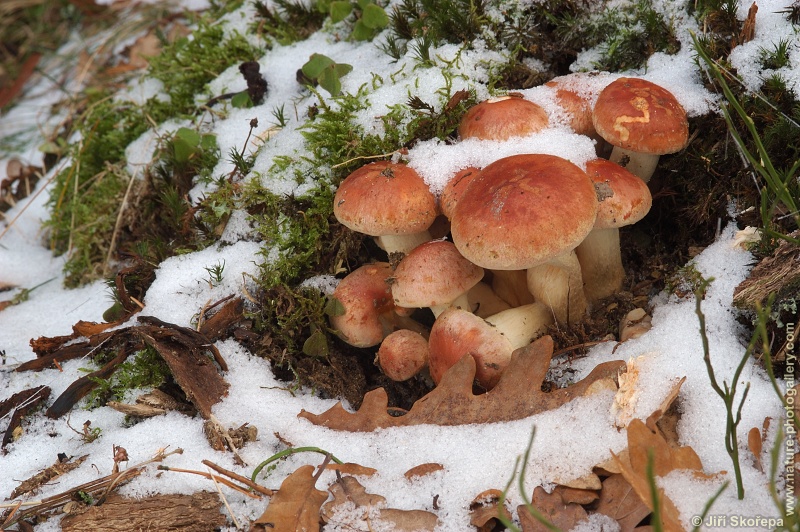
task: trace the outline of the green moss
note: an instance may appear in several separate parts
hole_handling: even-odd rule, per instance
[[[109,400],[122,401],[128,391],[146,388],[155,388],[163,384],[170,375],[169,367],[153,348],[149,347],[137,352],[120,365],[109,379],[93,379],[96,385],[87,398],[88,408],[94,408],[105,405]],[[108,360],[103,360],[111,355],[102,355],[96,362],[100,365]]]
[[[191,38],[183,37],[166,46],[159,55],[150,60],[149,75],[163,82],[170,99],[168,104],[152,101],[149,107],[155,121],[159,122],[169,117],[193,113],[196,109],[195,95],[202,93],[209,82],[215,79],[226,69],[236,64],[246,61],[256,60],[263,54],[263,50],[249,43],[245,37],[237,33],[227,36],[221,26],[201,21],[198,29],[192,32]]]
[[[254,4],[259,20],[253,27],[254,32],[267,35],[275,39],[280,45],[286,45],[306,39],[320,28],[327,17],[327,12],[319,10],[315,3],[307,3],[302,1],[276,0],[272,3],[276,7],[270,8],[265,1],[257,0]]]

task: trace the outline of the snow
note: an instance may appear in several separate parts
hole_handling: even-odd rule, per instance
[[[302,409],[319,414],[336,403],[275,379],[268,364],[231,339],[216,343],[228,366],[229,394],[213,411],[226,428],[248,423],[259,429],[259,438],[239,451],[248,467],[236,466],[230,453],[214,452],[203,437],[202,420],[172,413],[127,427],[123,415],[107,407],[73,410],[70,424],[79,430],[85,421],[102,430],[100,439],[87,444],[62,420],[31,416],[22,436],[0,458],[0,494],[9,494],[19,482],[55,462],[57,453],[92,456],[83,466],[41,489],[37,496],[44,498],[112,471],[112,443],[127,448],[131,465],[149,459],[159,448],[182,448],[184,453],[167,458],[166,465],[198,470],[204,458],[247,476],[257,464],[291,444],[324,448],[340,459],[378,469],[377,475],[360,479],[369,492],[384,495],[390,508],[435,510],[443,531],[465,529],[470,501],[483,490],[505,487],[535,428],[532,453],[525,476],[526,491],[580,477],[627,446],[626,433],[615,426],[611,408],[615,395],[608,391],[575,400],[555,410],[509,423],[451,427],[419,426],[362,433],[337,432],[296,417]],[[274,125],[273,111],[283,105],[288,122],[283,130],[273,130],[258,151],[254,169],[262,185],[277,194],[304,193],[315,185],[269,172],[275,156],[303,154],[304,141],[297,129],[315,100],[295,82],[293,73],[316,51],[357,67],[343,80],[343,90],[354,94],[363,85],[374,86],[359,122],[365,132],[381,131],[380,115],[412,93],[441,108],[442,69],[457,63],[450,90],[475,89],[480,98],[491,96],[485,84],[492,64],[503,59],[496,52],[463,50],[450,44],[435,50],[437,68],[417,68],[410,55],[393,64],[375,46],[337,40],[323,31],[300,43],[274,47],[258,60],[270,87],[265,103],[250,109],[228,109],[227,117],[204,123],[217,136],[223,156],[213,174],[227,174],[234,168],[225,155],[232,149],[241,150],[253,117],[260,119],[256,134]],[[725,480],[733,481],[731,461],[724,449],[725,411],[706,374],[694,299],[661,296],[653,300],[653,330],[621,345],[601,344],[572,365],[581,378],[602,361],[636,359],[641,371],[633,417],[646,418],[660,405],[673,383],[686,376],[679,396],[681,445],[692,446],[713,479],[698,481],[680,470],[658,480],[679,509],[686,527]],[[92,363],[80,359],[63,364],[63,370],[13,373],[13,366],[34,358],[29,339],[67,334],[78,320],[99,321],[111,303],[105,283],[98,282],[70,291],[62,287],[64,257],[52,257],[40,224],[47,216],[45,192],[5,213],[8,221],[20,217],[6,232],[7,222],[0,223],[0,281],[28,288],[42,283],[25,302],[0,311],[0,348],[5,353],[0,371],[1,398],[31,386],[49,385],[55,398]],[[203,305],[231,294],[243,294],[247,276],[257,274],[263,243],[253,241],[244,212],[234,212],[220,244],[192,253],[173,257],[160,264],[141,313],[183,326],[192,326]],[[729,382],[743,355],[748,337],[731,302],[734,287],[747,276],[753,257],[733,242],[737,222],[730,219],[716,242],[691,261],[704,278],[714,277],[703,302],[712,363],[718,380]],[[594,142],[571,132],[557,119],[541,133],[502,142],[468,140],[449,145],[433,140],[419,143],[404,156],[435,192],[440,192],[449,177],[466,166],[484,166],[503,156],[534,151],[562,156],[579,165],[594,157]],[[767,491],[768,480],[745,449],[745,432],[768,418],[782,419],[783,409],[764,373],[748,360],[738,386],[751,385],[739,429],[742,470],[748,497],[740,502],[730,486],[714,504],[713,514],[775,517],[777,510]],[[692,117],[716,111],[716,98],[703,87],[686,32],[698,29],[675,1],[658,4],[687,31],[679,35],[683,48],[677,55],[653,54],[641,75],[672,90]],[[789,0],[761,2],[755,40],[735,49],[731,59],[752,91],[761,85],[758,51],[794,33],[778,12]],[[40,114],[57,99],[45,79],[0,122],[0,136],[18,133],[34,119],[46,135],[59,118]],[[198,476],[150,471],[120,489],[123,494],[188,493],[214,487]],[[151,160],[157,138],[185,124],[169,123],[147,132],[126,149],[131,173]],[[272,489],[300,465],[320,463],[320,455],[303,453],[288,457],[258,481]],[[163,94],[155,80],[138,79],[118,96],[137,103]],[[266,505],[226,491],[226,497],[239,521],[259,517]],[[800,51],[794,39],[790,47],[790,65],[781,70],[797,95],[800,88]],[[244,89],[238,70],[233,66],[209,86],[212,93]],[[402,473],[426,461],[444,465],[444,470],[408,481]],[[227,29],[245,34],[250,6],[226,16]],[[521,93],[556,113],[550,88],[538,87]],[[338,281],[330,275],[307,279],[304,285],[330,294]],[[616,523],[594,515],[575,530],[616,530]],[[35,143],[17,154],[28,163],[41,162]],[[598,85],[585,90],[594,96],[613,76],[598,76]],[[515,483],[508,495],[512,508],[522,502]],[[773,423],[764,446],[768,450],[775,443],[777,423]],[[316,486],[324,487],[336,478],[333,472],[324,472]],[[222,279],[213,280],[208,269],[224,264]],[[593,51],[588,49],[575,64],[591,64]],[[57,519],[36,528],[40,531],[57,529]],[[186,9],[202,8],[204,1],[180,3]],[[743,18],[749,5],[744,3],[739,14]]]

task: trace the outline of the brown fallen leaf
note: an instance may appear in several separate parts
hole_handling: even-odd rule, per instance
[[[617,460],[625,480],[629,482],[638,496],[651,510],[654,496],[651,492],[647,473],[648,457],[652,455],[652,471],[655,476],[664,476],[676,469],[689,469],[699,478],[706,479],[714,477],[705,474],[699,457],[691,447],[687,446],[676,448],[671,447],[657,428],[651,416],[647,424],[638,419],[634,419],[627,428],[628,442],[628,460],[624,460],[612,452],[612,454]],[[659,502],[663,527],[666,532],[678,532],[683,530],[679,513],[675,505],[664,493],[660,487],[655,495]]]
[[[579,489],[571,487],[558,485],[554,488],[554,492],[558,493],[561,497],[563,502],[566,504],[574,503],[582,505],[588,505],[599,499],[599,495],[596,490],[586,489]]]
[[[507,509],[499,504],[503,495],[502,491],[495,489],[491,489],[483,492],[474,498],[470,506],[470,524],[477,528],[477,532],[492,532],[500,522],[501,516],[510,522],[511,516]]]
[[[254,521],[251,531],[277,530],[284,531],[301,531],[310,532],[320,530],[319,523],[320,509],[328,496],[326,492],[315,488],[316,479],[313,474],[315,467],[311,465],[304,465],[297,469],[283,481],[279,490],[272,498],[264,513]]]
[[[337,471],[341,474],[355,476],[365,476],[369,477],[374,475],[377,471],[376,469],[359,465],[355,463],[347,463],[341,464],[333,463],[326,466],[326,470],[332,470]]]
[[[762,439],[761,430],[756,427],[752,427],[748,433],[748,447],[754,456],[758,470],[763,472],[763,468],[761,459],[762,443]]]
[[[415,478],[422,477],[444,469],[443,465],[436,463],[426,463],[414,467],[405,472],[404,475],[406,479],[411,480]]]
[[[349,476],[343,476],[328,487],[334,498],[322,507],[320,515],[325,523],[333,524],[348,530],[369,532],[377,528],[384,529],[389,525],[393,531],[406,532],[414,532],[434,531],[438,523],[438,518],[435,514],[421,510],[403,510],[387,508],[386,499],[380,495],[368,493],[355,477]],[[353,512],[353,505],[357,511]]]
[[[466,355],[447,371],[437,387],[414,404],[409,412],[402,416],[394,417],[387,412],[388,398],[386,391],[381,388],[369,392],[365,395],[360,409],[354,413],[347,412],[340,402],[322,414],[315,414],[302,410],[299,415],[315,424],[338,430],[357,432],[367,432],[386,427],[431,424],[446,426],[507,421],[521,419],[556,408],[584,394],[591,384],[598,380],[615,375],[625,364],[620,361],[607,362],[599,365],[584,379],[566,388],[554,390],[548,393],[540,390],[539,384],[543,382],[553,353],[553,342],[551,336],[544,336],[527,346],[515,351],[498,384],[489,392],[477,396],[472,392],[476,369],[474,358]]]
[[[603,487],[600,493],[600,499],[594,511],[606,515],[617,521],[621,528],[620,532],[631,532],[651,511],[636,494],[632,487],[620,473],[610,476],[603,481]]]
[[[549,494],[539,485],[534,490],[531,503],[549,522],[562,530],[570,530],[579,522],[587,518],[588,514],[581,505],[573,503],[565,504],[560,494],[555,491]],[[530,513],[525,505],[518,506],[518,512],[523,532],[547,532],[551,529],[540,522]]]

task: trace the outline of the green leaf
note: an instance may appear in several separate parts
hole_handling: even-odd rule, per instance
[[[372,3],[369,3],[363,9],[362,18],[363,24],[369,28],[374,30],[386,28],[389,23],[389,18],[384,9],[377,5]]]
[[[324,308],[324,313],[329,316],[333,317],[337,316],[341,316],[345,314],[346,310],[344,306],[339,299],[334,297],[330,297],[327,302]]]
[[[348,17],[351,13],[353,9],[352,4],[348,1],[334,1],[330,3],[330,15],[332,22],[336,23],[341,21]]]
[[[202,135],[199,147],[203,150],[214,150],[217,146],[217,140],[216,135],[208,133]]]
[[[195,130],[184,127],[180,127],[176,132],[175,136],[176,140],[180,139],[188,145],[192,147],[197,147],[200,143],[201,138],[199,133]]]
[[[317,79],[324,69],[334,64],[334,60],[324,55],[315,53],[310,56],[309,61],[304,64],[301,69],[304,75],[311,79]]]
[[[363,11],[367,5],[373,3],[373,0],[357,0],[358,5],[361,10]]]
[[[335,65],[330,65],[329,67],[322,71],[318,77],[319,85],[333,96],[338,96],[341,92],[341,84],[338,73],[336,72]]]
[[[247,91],[242,91],[244,92],[240,92],[231,98],[231,105],[235,108],[241,109],[253,107],[253,104]]]
[[[365,41],[370,40],[374,36],[375,32],[372,28],[370,28],[364,23],[363,19],[359,19],[355,24],[353,30],[351,34],[353,38],[358,41]]]
[[[311,335],[304,343],[302,349],[303,353],[309,356],[316,357],[326,357],[328,354],[328,347],[327,340],[324,333],[319,330],[315,330]]]
[[[348,64],[343,64],[335,63],[333,67],[335,74],[340,78],[344,76],[353,70],[352,66]]]
[[[317,0],[316,5],[317,10],[318,12],[327,14],[330,10],[330,1],[328,0]]]

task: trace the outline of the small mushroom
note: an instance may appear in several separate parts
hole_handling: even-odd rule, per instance
[[[652,199],[648,186],[639,178],[618,164],[602,159],[594,159],[586,163],[586,172],[595,184],[598,195],[598,212],[594,227],[587,237],[577,246],[576,251],[582,272],[585,292],[589,301],[595,301],[614,294],[621,289],[625,274],[621,257],[619,228],[638,222],[650,211]]]
[[[436,199],[420,176],[407,165],[383,161],[368,164],[356,170],[341,182],[334,199],[334,214],[339,222],[355,231],[376,237],[379,245],[388,253],[398,252],[407,253],[418,245],[431,239],[428,229],[437,215]]]
[[[468,310],[467,292],[482,279],[485,271],[463,257],[451,242],[440,240],[423,243],[414,249],[400,261],[394,272],[391,290],[395,305],[408,308],[430,307],[435,317],[451,306],[459,306]]]
[[[344,313],[330,317],[331,326],[338,331],[340,337],[349,344],[358,347],[370,347],[380,344],[385,337],[396,329],[407,328],[419,331],[425,330],[421,325],[408,317],[399,315],[394,312],[395,308],[391,295],[391,288],[387,281],[392,274],[392,267],[387,263],[380,262],[362,266],[349,274],[339,283],[332,295],[343,307]]]
[[[611,82],[599,95],[593,111],[593,124],[598,134],[615,147],[609,159],[625,167],[646,182],[650,179],[661,155],[677,152],[684,148],[688,141],[688,124],[685,111],[673,94],[659,85],[640,78],[623,77]]]
[[[390,334],[383,340],[376,356],[376,362],[387,377],[398,382],[409,380],[420,372],[428,363],[428,342],[424,336],[418,332],[405,329],[401,329]]]

